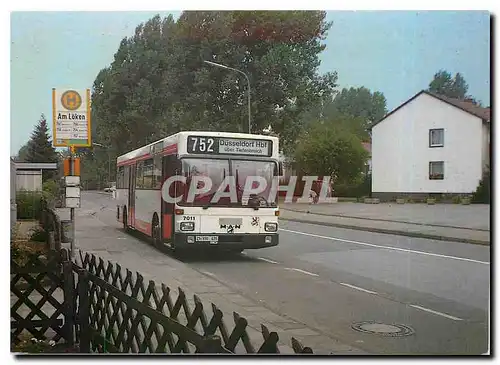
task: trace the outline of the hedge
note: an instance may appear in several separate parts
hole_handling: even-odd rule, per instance
[[[22,190],[17,192],[16,196],[17,212],[17,219],[41,220],[41,212],[45,209],[47,202],[47,197],[45,193],[37,191],[28,191]]]

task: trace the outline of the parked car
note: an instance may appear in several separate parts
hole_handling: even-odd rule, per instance
[[[110,186],[112,187],[107,187],[103,190],[106,192],[111,192],[109,193],[116,191],[116,187],[114,186]]]

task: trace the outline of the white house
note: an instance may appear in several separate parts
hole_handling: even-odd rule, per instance
[[[372,188],[373,196],[385,200],[394,198],[401,195],[410,195],[416,197],[423,197],[433,193],[444,194],[469,194],[475,191],[482,177],[483,170],[489,164],[490,144],[490,109],[477,106],[466,100],[458,100],[436,95],[426,91],[422,91],[386,115],[383,119],[372,125]]]

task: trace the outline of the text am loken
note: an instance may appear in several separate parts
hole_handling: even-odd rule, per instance
[[[57,119],[60,120],[80,120],[85,121],[86,119],[86,114],[84,113],[73,113],[69,112],[67,113],[58,113],[58,115]]]

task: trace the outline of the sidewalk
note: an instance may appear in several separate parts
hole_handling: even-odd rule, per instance
[[[200,272],[166,254],[161,254],[145,242],[139,242],[134,238],[117,229],[119,226],[115,221],[114,225],[95,214],[92,209],[83,208],[77,211],[77,225],[76,229],[77,247],[83,251],[97,255],[104,260],[119,263],[122,268],[139,272],[143,275],[145,282],[153,280],[158,284],[163,283],[170,288],[173,301],[177,296],[179,287],[183,289],[188,299],[190,307],[194,308],[193,294],[198,295],[202,301],[208,317],[212,312],[210,303],[216,304],[223,313],[226,326],[232,330],[234,326],[233,317],[233,311],[248,319],[247,331],[251,341],[255,345],[262,343],[261,324],[266,325],[270,331],[276,331],[280,339],[279,343],[280,351],[284,354],[294,354],[291,344],[291,337],[295,337],[305,345],[311,347],[315,354],[328,354],[341,355],[366,354],[364,351],[354,348],[328,336],[293,319],[281,314],[276,313],[265,307],[262,303],[242,295],[236,290],[225,285],[220,282],[208,272]]]
[[[490,207],[486,205],[471,205],[467,206],[446,204],[431,205],[421,204],[374,204],[352,203],[317,204],[284,203],[280,205],[281,211],[280,219],[287,221],[294,221],[304,223],[310,223],[343,228],[414,237],[486,245],[490,245]]]

